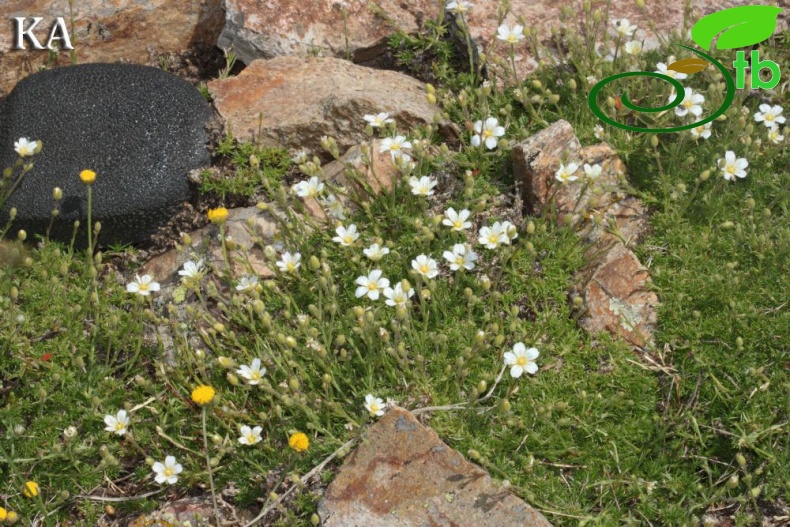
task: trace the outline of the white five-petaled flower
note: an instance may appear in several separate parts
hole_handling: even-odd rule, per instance
[[[588,165],[590,164],[585,163],[583,167],[585,175],[589,180],[593,181],[597,179],[600,175],[602,171],[602,168],[600,164]]]
[[[245,291],[254,288],[258,283],[258,276],[246,275],[241,278],[236,286],[236,291]]]
[[[472,270],[475,266],[474,262],[478,259],[478,255],[465,244],[455,244],[452,249],[452,251],[444,251],[443,256],[449,263],[451,270],[456,271],[463,267],[467,270]]]
[[[177,475],[182,472],[183,468],[182,465],[178,464],[174,456],[167,456],[164,463],[156,462],[152,465],[152,469],[156,474],[155,481],[160,484],[164,483],[175,484],[178,480]]]
[[[768,130],[768,138],[772,143],[777,144],[781,143],[784,139],[784,135],[781,135],[779,127],[775,126]]]
[[[488,117],[485,121],[479,120],[474,123],[474,131],[476,132],[471,139],[471,144],[476,147],[483,143],[484,143],[487,149],[495,149],[498,143],[497,138],[502,136],[506,133],[504,127],[499,126],[497,118],[493,117]]]
[[[414,293],[414,289],[410,287],[407,292],[403,289],[402,282],[398,282],[394,288],[386,287],[383,293],[387,299],[386,304],[390,306],[404,306],[408,303],[409,299]]]
[[[240,444],[251,446],[261,441],[262,439],[261,437],[262,427],[258,426],[251,428],[247,425],[243,425],[240,429],[240,436],[238,440]]]
[[[377,269],[372,271],[366,276],[361,276],[357,278],[355,283],[359,286],[355,292],[355,297],[360,298],[366,296],[372,300],[377,300],[383,290],[389,286],[389,280],[382,277],[382,271]]]
[[[616,31],[619,36],[623,38],[626,37],[631,37],[637,29],[637,25],[631,25],[628,19],[622,18],[624,19],[616,20],[613,22]]]
[[[691,88],[684,88],[685,96],[683,100],[675,109],[675,114],[681,117],[686,116],[689,112],[695,116],[700,116],[702,113],[702,109],[701,105],[705,100],[704,96],[698,93],[694,93]],[[669,96],[669,101],[672,102],[676,96],[674,92]]]
[[[596,124],[593,129],[594,135],[597,139],[601,140],[603,137],[605,133],[604,128],[600,125]]]
[[[507,240],[503,243],[509,244],[513,240],[518,237],[517,227],[509,221],[503,221],[500,226],[499,222],[495,222],[494,228],[498,228],[505,233]]]
[[[437,181],[433,178],[423,176],[419,178],[412,176],[409,180],[409,184],[411,188],[412,194],[420,196],[429,196],[434,194],[434,188],[437,184]]]
[[[178,274],[183,277],[187,280],[199,280],[203,276],[204,268],[203,269],[204,260],[200,259],[198,262],[188,261],[184,264],[183,269],[178,271]]]
[[[160,284],[154,281],[150,275],[145,274],[141,278],[139,275],[135,275],[135,280],[126,285],[127,292],[139,294],[143,296],[149,296],[152,291],[156,292],[160,290]]]
[[[562,183],[572,182],[577,180],[578,176],[572,175],[577,171],[579,167],[576,163],[570,163],[567,165],[561,164],[555,175],[556,180]]]
[[[105,415],[104,420],[106,425],[105,430],[116,434],[122,437],[127,431],[128,426],[130,423],[130,419],[128,416],[126,411],[122,409],[118,411],[116,415]]]
[[[258,358],[254,358],[250,365],[243,365],[235,372],[247,380],[247,383],[251,385],[257,385],[260,381],[267,371],[265,367],[261,367],[261,360]]]
[[[454,231],[460,232],[471,227],[473,223],[467,221],[471,214],[468,209],[463,209],[457,213],[454,208],[450,208],[445,211],[445,217],[442,221],[442,224],[449,227]]]
[[[282,255],[280,260],[276,262],[276,266],[283,272],[295,273],[300,266],[301,254],[297,252],[293,254],[289,252],[284,252]]]
[[[760,111],[755,113],[754,117],[755,121],[764,123],[766,127],[771,128],[775,127],[779,124],[785,123],[786,119],[781,114],[783,110],[782,106],[776,105],[772,106],[768,104],[762,104],[758,107]]]
[[[386,247],[381,247],[378,243],[373,243],[370,247],[363,250],[363,252],[372,262],[377,262],[390,252],[390,249]]]
[[[497,39],[507,42],[514,45],[525,38],[525,36],[523,32],[524,28],[522,25],[517,24],[511,27],[506,24],[499,25],[497,32]]]
[[[466,12],[473,7],[473,3],[465,0],[451,0],[446,3],[446,10],[452,12],[456,14],[462,14]]]
[[[424,254],[421,254],[414,259],[411,264],[413,269],[417,271],[421,276],[431,279],[437,276],[439,273],[436,261]]]
[[[345,208],[342,202],[336,198],[336,197],[333,193],[325,198],[320,199],[319,201],[332,217],[341,221],[346,219],[345,212]]]
[[[307,153],[304,151],[300,151],[294,155],[291,159],[292,162],[297,165],[305,163],[307,160]]]
[[[687,74],[668,69],[668,64],[670,64],[674,61],[674,57],[670,56],[667,63],[660,62],[656,64],[657,68],[656,73],[660,73],[675,79],[678,80],[682,80],[687,78]]]
[[[742,178],[746,177],[746,169],[748,166],[748,161],[744,158],[737,158],[733,151],[728,150],[725,154],[725,158],[718,159],[718,166],[721,168],[724,179],[730,181],[735,179],[735,177]]]
[[[384,414],[384,410],[383,410],[385,406],[384,402],[381,398],[375,397],[371,394],[366,394],[364,406],[367,409],[371,416],[381,416]]]
[[[27,138],[23,137],[14,143],[15,150],[20,157],[32,156],[35,152],[39,145],[39,141],[31,141]]]
[[[626,53],[630,55],[638,55],[642,50],[642,43],[639,41],[633,40],[625,43],[624,48]]]
[[[504,353],[504,360],[505,364],[511,366],[510,373],[512,377],[517,378],[521,376],[525,371],[531,374],[535,374],[539,368],[534,361],[539,355],[539,351],[535,348],[528,348],[521,342],[515,344],[512,351]]]
[[[401,135],[398,135],[394,137],[387,137],[381,140],[379,144],[379,152],[384,153],[389,151],[393,159],[407,155],[404,150],[412,148],[412,144],[408,141],[406,137]]]
[[[292,186],[293,191],[300,197],[307,198],[317,198],[323,190],[325,186],[317,176],[313,176],[309,180],[300,182]]]
[[[338,235],[335,237],[333,237],[333,241],[337,242],[344,246],[349,246],[353,244],[359,237],[357,230],[356,224],[352,224],[347,228],[343,226],[338,226],[335,231]]]
[[[364,120],[369,123],[371,127],[380,127],[385,124],[393,122],[393,119],[389,117],[388,113],[382,112],[375,115],[364,115]]]
[[[489,249],[496,249],[499,244],[509,244],[510,238],[500,222],[496,222],[491,227],[485,226],[480,229],[478,235],[478,242]]]
[[[699,138],[708,139],[711,135],[711,127],[712,123],[709,122],[703,125],[698,126],[691,129],[690,130],[691,135],[695,138]]]

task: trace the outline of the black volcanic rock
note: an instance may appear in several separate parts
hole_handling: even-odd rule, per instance
[[[209,164],[206,125],[211,117],[210,105],[190,83],[160,69],[138,65],[116,64],[86,64],[54,69],[29,76],[20,82],[0,106],[0,169],[11,166],[18,157],[12,146],[21,137],[43,141],[43,150],[33,158],[34,165],[0,213],[0,226],[5,225],[11,206],[18,210],[10,235],[24,228],[32,241],[34,234],[45,234],[53,207],[52,188],[62,187],[64,196],[50,238],[68,243],[72,235],[74,219],[81,222],[77,246],[86,246],[87,189],[79,179],[79,173],[86,168],[98,173],[93,188],[92,218],[102,222],[99,244],[139,242],[168,219],[191,194],[188,178],[189,171]]]

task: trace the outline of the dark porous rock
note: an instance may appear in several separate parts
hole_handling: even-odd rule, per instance
[[[13,143],[21,137],[43,141],[42,151],[32,158],[34,165],[0,213],[0,225],[4,225],[12,206],[18,211],[11,233],[24,228],[29,235],[45,234],[55,202],[51,196],[54,186],[64,189],[59,213],[49,238],[67,243],[71,240],[74,220],[79,219],[81,224],[77,239],[77,246],[86,246],[87,189],[78,176],[83,169],[90,169],[98,173],[93,186],[92,221],[101,221],[100,244],[140,242],[167,220],[191,194],[187,173],[210,163],[205,126],[212,117],[210,106],[191,84],[157,68],[124,64],[86,64],[45,71],[29,76],[19,83],[0,107],[0,168],[11,166],[17,158]]]

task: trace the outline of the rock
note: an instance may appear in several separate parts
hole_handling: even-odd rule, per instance
[[[387,112],[395,119],[400,130],[406,132],[414,125],[431,123],[439,108],[427,101],[424,84],[398,72],[377,70],[355,65],[347,61],[331,58],[315,58],[282,57],[274,59],[254,61],[236,77],[212,81],[207,84],[218,112],[227,121],[227,127],[237,139],[248,140],[254,137],[266,145],[289,147],[327,157],[320,145],[321,136],[333,136],[337,141],[340,153],[366,139],[364,115]],[[439,131],[449,136],[455,135],[451,125],[443,121]]]
[[[420,424],[410,412],[396,407],[384,416],[366,432],[363,442],[344,462],[319,505],[319,511],[324,527],[401,527],[431,525],[490,527],[546,527],[551,525],[543,516],[503,487],[497,487],[486,472],[443,443],[434,431]]]
[[[73,2],[73,32],[69,0],[5,0],[0,8],[4,22],[0,31],[0,95],[9,92],[18,81],[36,71],[49,60],[49,50],[33,50],[28,42],[25,50],[13,50],[15,37],[12,17],[27,17],[25,28],[29,27],[33,16],[44,18],[34,29],[37,40],[46,45],[50,30],[57,17],[64,17],[72,44],[76,49],[78,63],[126,61],[143,64],[164,52],[180,52],[200,44],[214,46],[225,23],[221,0],[149,0],[144,2],[92,0]],[[64,50],[58,54],[57,65],[70,65],[70,51]]]
[[[191,194],[187,173],[210,163],[205,127],[212,115],[209,105],[191,84],[159,69],[136,65],[108,64],[86,64],[41,72],[24,79],[3,102],[0,112],[0,167],[8,167],[18,158],[12,146],[20,136],[43,141],[43,150],[33,158],[34,168],[25,176],[5,207],[4,218],[11,207],[17,207],[18,213],[13,229],[25,228],[30,236],[45,233],[55,203],[51,196],[53,187],[62,187],[64,197],[60,204],[60,214],[54,223],[50,238],[68,243],[72,235],[74,219],[82,221],[77,245],[84,246],[86,241],[87,190],[78,177],[83,169],[92,169],[98,174],[93,189],[92,218],[103,225],[98,239],[101,244],[139,242],[170,217]]]
[[[436,18],[439,13],[439,3],[434,0],[413,0],[406,2],[391,0],[380,0],[373,4],[367,0],[348,0],[341,2],[334,0],[314,0],[307,2],[283,2],[252,0],[225,0],[226,14],[226,23],[217,43],[222,48],[232,47],[240,59],[247,64],[258,58],[269,59],[285,55],[307,56],[316,54],[350,59],[357,63],[370,60],[386,51],[388,37],[399,29],[409,33],[415,32],[428,17]]]

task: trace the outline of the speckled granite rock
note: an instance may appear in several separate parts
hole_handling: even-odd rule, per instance
[[[45,71],[24,79],[4,101],[0,110],[0,167],[10,166],[16,159],[14,143],[20,136],[43,141],[43,149],[34,159],[35,166],[24,178],[0,215],[0,222],[4,222],[10,207],[17,207],[18,213],[12,232],[24,227],[32,240],[33,234],[45,232],[54,203],[51,196],[53,187],[62,187],[64,196],[50,237],[67,243],[71,237],[74,220],[79,219],[84,227],[87,216],[87,191],[78,174],[87,167],[98,173],[93,188],[93,219],[103,223],[99,239],[100,244],[136,242],[143,239],[165,221],[190,194],[188,172],[209,163],[205,126],[211,116],[210,106],[192,85],[160,69],[136,65],[106,64],[87,64]],[[83,227],[77,244],[86,240]]]

